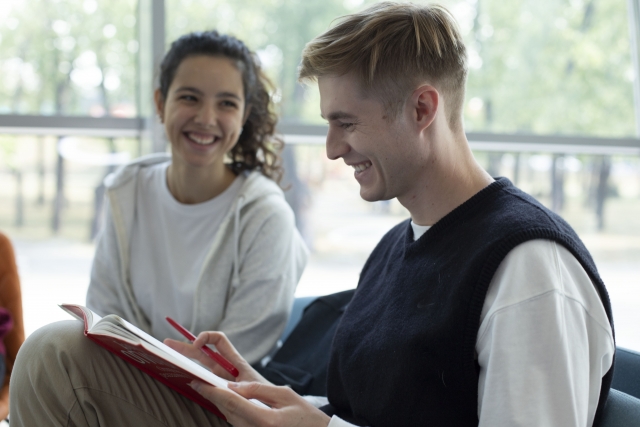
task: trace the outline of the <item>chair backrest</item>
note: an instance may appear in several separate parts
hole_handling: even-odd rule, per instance
[[[263,363],[259,366],[254,366],[266,379],[277,385],[287,385],[300,394],[307,394],[319,396],[326,396],[326,380],[332,340],[339,322],[345,310],[355,291],[354,289],[314,298],[302,299],[298,298],[294,303],[294,309],[288,326],[293,328],[290,333],[283,333],[283,345],[267,360],[263,359]]]
[[[280,338],[283,343],[295,327],[298,323],[300,319],[305,308],[313,301],[318,297],[316,296],[311,296],[307,297],[301,297],[295,298],[290,316],[286,326]]]
[[[609,395],[603,412],[601,421],[598,427],[625,427],[640,426],[640,399],[634,397],[615,389],[610,389]]]
[[[617,347],[616,354],[614,372],[612,383],[612,388],[623,392],[636,398],[640,399],[640,353],[632,350]]]

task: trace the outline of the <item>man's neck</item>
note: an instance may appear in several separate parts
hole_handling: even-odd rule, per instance
[[[493,178],[476,162],[464,135],[455,140],[446,141],[435,147],[434,160],[426,170],[425,174],[418,179],[411,195],[399,198],[400,203],[409,210],[413,222],[419,225],[431,226],[481,190],[493,182]]]

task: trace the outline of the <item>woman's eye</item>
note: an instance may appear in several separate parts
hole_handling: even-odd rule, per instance
[[[225,100],[221,102],[222,106],[231,108],[235,108],[237,107],[237,103],[227,100]]]
[[[195,96],[191,95],[182,95],[179,99],[189,102],[196,102],[197,100],[197,98]]]

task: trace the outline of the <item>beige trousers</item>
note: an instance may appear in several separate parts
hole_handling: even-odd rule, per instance
[[[22,346],[17,357],[11,380],[10,397],[10,427],[83,426],[131,426],[135,427],[158,426],[229,426],[226,422],[98,346],[84,336],[82,322],[72,320],[50,324],[33,333]]]

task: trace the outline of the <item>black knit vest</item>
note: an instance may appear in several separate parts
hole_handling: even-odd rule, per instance
[[[415,242],[409,220],[388,231],[364,265],[357,290],[338,327],[333,343],[327,382],[330,411],[358,425],[393,427],[402,426],[477,426],[478,365],[474,355],[481,312],[489,284],[501,261],[518,244],[534,239],[552,240],[564,246],[576,257],[595,285],[613,329],[611,309],[607,292],[590,255],[576,234],[564,220],[512,185],[508,179],[500,178],[444,217]],[[607,398],[613,371],[613,366],[603,379],[596,423]]]

